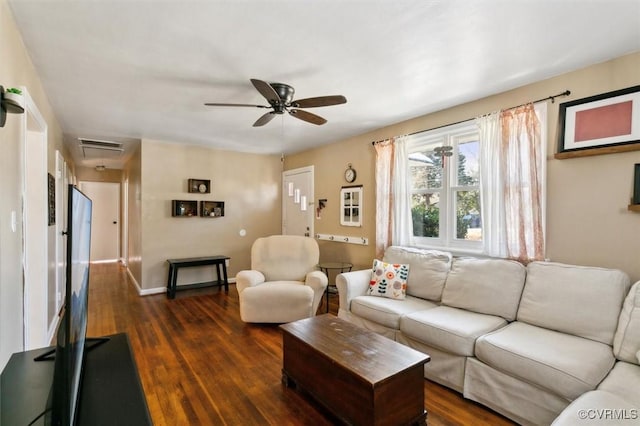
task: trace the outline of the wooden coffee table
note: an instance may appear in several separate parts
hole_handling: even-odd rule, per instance
[[[424,408],[424,364],[430,360],[429,356],[377,334],[363,329],[330,314],[326,314],[281,325],[283,332],[283,382],[288,386],[297,386],[310,395],[346,424],[363,425],[396,425],[425,423],[427,414]]]

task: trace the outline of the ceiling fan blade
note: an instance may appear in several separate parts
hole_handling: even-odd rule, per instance
[[[255,88],[259,91],[262,96],[265,97],[270,104],[278,103],[281,101],[280,97],[273,87],[266,82],[261,80],[255,79],[250,79]]]
[[[275,112],[268,112],[261,116],[253,125],[253,127],[257,127],[262,126],[266,124],[272,120],[275,116]]]
[[[327,120],[317,115],[308,112],[303,110],[293,109],[289,110],[289,114],[299,119],[313,124],[319,125],[326,124]]]
[[[250,104],[245,104],[225,103],[206,103],[203,105],[207,106],[211,106],[232,107],[248,107],[267,108],[271,108],[270,106],[266,106]]]
[[[303,108],[322,107],[343,104],[347,102],[346,98],[341,95],[334,95],[330,96],[324,96],[320,97],[308,98],[297,100],[292,102],[292,106],[298,108]]]

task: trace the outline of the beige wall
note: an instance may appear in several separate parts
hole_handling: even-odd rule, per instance
[[[226,255],[231,257],[229,264],[229,276],[233,278],[238,271],[250,268],[250,247],[257,237],[281,233],[281,199],[280,188],[282,165],[278,156],[247,154],[167,142],[142,140],[141,154],[142,282],[142,289],[162,288],[166,286],[167,274],[166,259],[215,255]],[[225,216],[216,218],[186,217],[171,217],[171,203],[173,199],[182,200],[225,201]],[[186,269],[179,274],[179,284],[211,280],[211,272]],[[189,178],[211,180],[211,192],[207,194],[187,193],[187,182]],[[246,236],[239,236],[240,229],[246,229]]]
[[[119,183],[122,181],[123,171],[116,169],[106,169],[103,171],[98,171],[94,168],[88,167],[77,167],[75,170],[75,175],[78,181],[103,182],[108,182]]]
[[[285,170],[315,164],[315,191],[318,198],[328,198],[328,204],[321,219],[315,221],[315,232],[364,236],[370,239],[370,246],[360,246],[331,242],[321,242],[321,259],[326,260],[345,260],[353,262],[357,267],[369,267],[375,254],[374,195],[374,152],[370,142],[398,135],[419,131],[469,119],[482,114],[570,90],[572,95],[548,104],[548,143],[547,256],[553,261],[624,269],[635,280],[640,280],[640,214],[629,212],[627,208],[632,192],[634,163],[640,163],[640,151],[562,160],[553,159],[557,143],[558,103],[565,102],[640,84],[640,52],[559,76],[497,95],[417,118],[344,141],[290,156],[285,159]],[[358,177],[355,183],[364,185],[365,197],[365,222],[362,228],[340,227],[338,220],[338,196],[341,185],[346,185],[341,175],[349,162],[357,169]]]
[[[371,144],[372,138],[365,135],[295,155],[285,157],[285,169],[289,170],[314,164],[315,192],[314,206],[317,207],[318,199],[327,199],[326,206],[320,213],[320,218],[315,218],[314,233],[370,238],[367,246],[319,240],[321,262],[334,261],[348,261],[354,263],[354,269],[370,268],[375,250],[375,223],[374,150]],[[340,194],[341,186],[363,185],[363,227],[349,227],[340,225]],[[347,183],[344,179],[344,172],[350,163],[357,174],[355,182]]]
[[[126,261],[129,272],[136,282],[136,284],[140,289],[142,281],[142,200],[141,196],[142,188],[141,161],[142,161],[141,150],[141,146],[138,147],[125,166],[122,174],[123,184],[128,186],[126,205],[128,205],[127,217],[128,227],[128,234],[125,242],[124,240],[122,245],[127,245],[127,257]]]
[[[0,157],[0,316],[0,367],[4,367],[10,353],[22,350],[23,331],[21,325],[23,299],[21,263],[23,246],[21,241],[22,215],[21,209],[22,185],[22,159],[21,155],[23,115],[9,114],[5,126],[0,129],[0,146],[2,150]],[[25,86],[48,125],[47,167],[50,174],[55,172],[55,149],[66,154],[62,147],[62,135],[61,130],[17,29],[10,9],[5,0],[0,0],[0,82],[5,88]],[[17,212],[17,231],[13,232],[11,228],[11,212]]]

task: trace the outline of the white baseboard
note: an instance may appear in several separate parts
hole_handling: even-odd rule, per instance
[[[141,296],[146,296],[150,295],[166,293],[166,287],[155,287],[157,288],[145,289],[138,289],[138,294]]]
[[[142,289],[137,281],[127,266],[126,270],[134,285],[139,296],[146,296],[150,295],[166,293],[167,289],[167,286],[158,287],[147,289]],[[235,277],[228,279],[229,284],[235,284],[236,280]]]

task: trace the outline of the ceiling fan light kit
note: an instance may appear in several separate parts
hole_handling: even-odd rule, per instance
[[[307,108],[322,107],[343,104],[347,102],[346,98],[341,95],[333,95],[293,100],[295,91],[293,87],[287,84],[281,83],[268,83],[262,80],[256,79],[250,80],[258,92],[268,101],[269,106],[248,104],[220,103],[205,103],[206,106],[239,107],[252,107],[272,109],[263,115],[252,125],[255,127],[263,126],[272,120],[276,114],[280,115],[286,112],[290,115],[301,120],[317,125],[325,124],[328,121],[322,117],[298,108]]]

